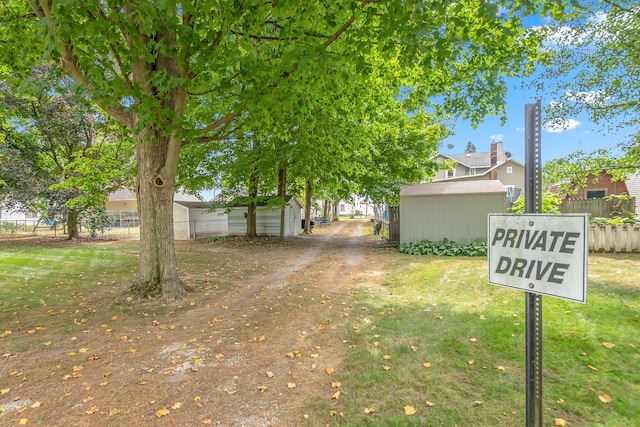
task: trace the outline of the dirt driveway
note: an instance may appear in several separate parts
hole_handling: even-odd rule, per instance
[[[371,234],[370,223],[364,220],[345,220],[315,230],[312,235],[292,237],[284,244],[263,240],[225,239],[215,243],[179,242],[180,274],[198,290],[179,304],[161,307],[157,302],[135,303],[124,297],[125,283],[103,289],[56,313],[49,307],[42,307],[42,315],[47,321],[28,342],[12,341],[12,348],[3,348],[0,370],[3,392],[0,399],[0,425],[14,425],[28,417],[28,424],[49,426],[142,425],[191,426],[206,424],[228,426],[317,426],[320,421],[313,411],[320,402],[335,403],[331,398],[340,379],[341,361],[349,347],[348,332],[361,314],[352,297],[361,288],[375,286],[383,280],[384,262],[390,255]],[[19,333],[32,319],[16,319],[9,327]]]

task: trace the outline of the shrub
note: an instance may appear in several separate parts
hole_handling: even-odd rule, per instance
[[[439,242],[423,241],[416,243],[404,243],[400,245],[398,249],[401,253],[413,255],[457,256],[487,256],[487,246],[486,242],[472,243],[468,245],[461,245],[449,240],[445,238],[445,239]]]

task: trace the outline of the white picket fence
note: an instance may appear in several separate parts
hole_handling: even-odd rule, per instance
[[[640,252],[640,223],[635,224],[621,225],[605,225],[591,224],[589,230],[589,252],[615,253],[622,252]]]

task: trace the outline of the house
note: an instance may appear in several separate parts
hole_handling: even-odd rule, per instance
[[[446,239],[462,244],[467,244],[478,241],[486,241],[488,230],[488,213],[505,213],[507,209],[507,188],[498,180],[481,181],[473,180],[451,181],[445,181],[402,186],[400,193],[400,243],[415,243],[425,240],[437,242]]]
[[[611,174],[610,174],[605,170],[601,170],[597,176],[594,174],[589,174],[586,180],[586,185],[584,188],[580,188],[575,194],[560,194],[558,188],[560,184],[555,184],[550,187],[550,191],[558,194],[560,198],[583,199],[600,199],[613,194],[626,195],[630,194],[625,181],[614,181]],[[633,179],[633,175],[628,178]]]
[[[277,236],[280,234],[280,221],[281,209],[278,207],[271,207],[265,202],[258,202],[256,212],[256,231],[258,235]],[[290,236],[301,234],[302,214],[303,206],[296,197],[286,196],[285,199],[287,203],[285,210],[285,224],[284,236]],[[246,203],[231,207],[228,216],[228,233],[232,235],[242,235],[246,234],[247,224],[246,220],[248,207]]]
[[[6,222],[14,224],[18,226],[30,226],[32,227],[39,223],[39,216],[31,211],[25,210],[19,210],[9,209],[5,207],[0,207],[0,223],[4,223]]]
[[[212,212],[207,211],[211,208],[211,202],[204,202],[197,196],[187,194],[183,192],[177,192],[174,196],[173,210],[174,222],[174,239],[179,240],[195,239],[220,234],[227,234],[227,216],[224,209],[218,209]],[[139,218],[136,194],[124,188],[109,195],[106,205],[106,211],[111,220],[111,227],[139,227]]]
[[[359,196],[354,194],[351,199],[347,200],[340,200],[338,203],[338,215],[343,216],[347,216],[362,215],[367,216],[373,214],[373,205],[368,198]]]
[[[484,180],[499,180],[507,189],[507,197],[510,202],[514,202],[522,194],[525,183],[525,168],[524,164],[512,158],[510,153],[504,150],[503,142],[491,142],[490,152],[476,152],[460,154],[448,154],[439,153],[431,159],[436,160],[453,162],[453,166],[449,169],[444,169],[437,172],[432,182],[454,182]]]

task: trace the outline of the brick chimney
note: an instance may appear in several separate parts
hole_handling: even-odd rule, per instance
[[[498,142],[492,142],[490,147],[490,164],[491,168],[495,167],[497,164],[497,148]],[[493,180],[497,180],[498,178],[497,169],[495,169],[490,172],[490,179]]]

